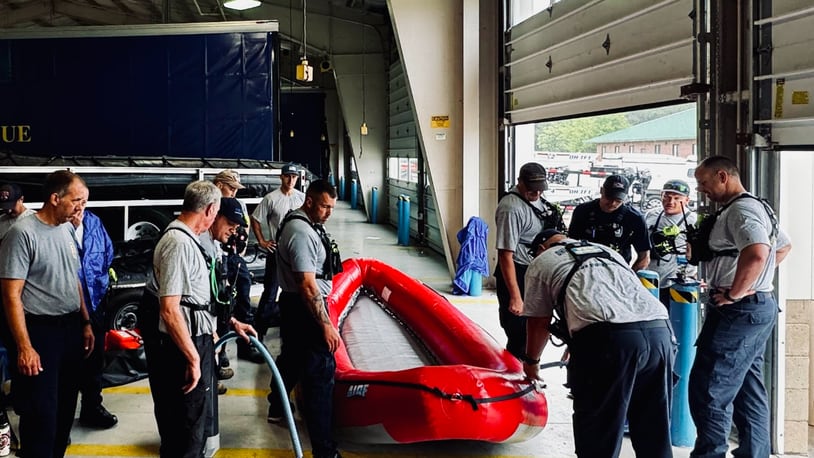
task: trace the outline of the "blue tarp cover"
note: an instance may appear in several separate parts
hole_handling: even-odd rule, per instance
[[[489,274],[487,255],[487,245],[488,227],[485,221],[478,217],[471,217],[466,226],[457,233],[457,238],[462,247],[457,258],[457,267],[453,290],[453,294],[467,294],[469,290],[472,273],[476,273],[487,277]]]

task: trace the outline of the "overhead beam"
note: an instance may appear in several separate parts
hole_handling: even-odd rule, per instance
[[[0,27],[5,28],[11,27],[19,23],[32,21],[40,17],[50,15],[52,11],[52,3],[49,1],[38,1],[29,3],[22,7],[17,9],[9,10],[0,15]]]
[[[110,25],[134,24],[150,22],[156,19],[156,18],[146,14],[133,13],[129,14],[117,9],[108,8],[96,6],[82,5],[64,1],[54,1],[54,11],[72,18],[80,22],[89,24]]]

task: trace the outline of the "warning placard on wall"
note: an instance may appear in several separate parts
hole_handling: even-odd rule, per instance
[[[436,116],[431,116],[431,128],[450,128],[450,120],[448,115],[440,115]]]

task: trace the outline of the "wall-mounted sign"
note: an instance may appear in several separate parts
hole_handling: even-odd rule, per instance
[[[440,141],[446,140],[446,133],[436,133],[435,136],[435,140]]]
[[[431,128],[450,128],[450,120],[448,115],[444,115],[440,116],[431,116]]]
[[[809,104],[809,91],[792,91],[792,105],[805,105]]]

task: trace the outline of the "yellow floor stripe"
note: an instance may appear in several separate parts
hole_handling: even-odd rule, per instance
[[[158,456],[158,447],[154,445],[105,445],[75,444],[68,447],[66,454],[83,456],[128,457]],[[294,456],[293,450],[287,449],[230,449],[222,448],[215,454],[215,458],[277,458]],[[428,455],[426,451],[415,453],[369,452],[354,452],[342,450],[342,456],[346,458],[460,458],[460,455],[440,454],[434,454]],[[467,455],[471,458],[534,458],[528,455]],[[312,458],[313,454],[309,451],[303,451],[304,458]]]
[[[109,394],[140,395],[150,395],[150,388],[146,386],[124,386],[105,388],[102,393]],[[251,389],[233,388],[229,387],[227,382],[228,390],[224,396],[262,397],[265,398],[270,391],[267,389]]]

